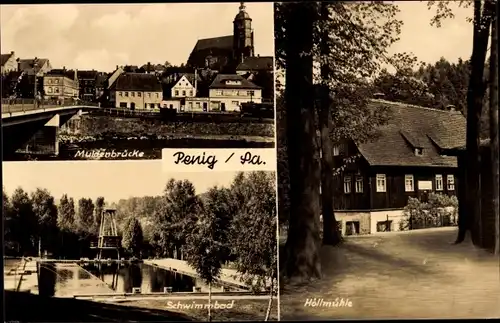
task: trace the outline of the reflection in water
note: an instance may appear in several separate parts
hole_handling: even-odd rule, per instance
[[[201,291],[207,292],[209,287],[199,279],[177,273],[153,266],[142,264],[121,265],[113,264],[89,265],[82,267],[75,264],[43,264],[40,271],[39,282],[39,291],[40,295],[52,296],[70,296],[76,294],[87,294],[110,293],[114,292],[131,293],[134,288],[141,288],[141,293],[163,292],[165,287],[172,287],[172,292],[192,292],[195,286],[201,288]],[[218,286],[214,285],[212,290],[221,288]]]

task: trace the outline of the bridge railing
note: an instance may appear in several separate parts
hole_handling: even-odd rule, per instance
[[[98,104],[93,102],[87,102],[79,100],[45,100],[23,99],[2,99],[0,107],[2,114],[8,113],[10,114],[18,112],[26,112],[36,110],[44,110],[48,108],[62,107],[73,106],[98,106]]]

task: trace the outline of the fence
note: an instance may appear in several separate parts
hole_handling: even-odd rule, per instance
[[[49,108],[68,106],[98,106],[98,104],[93,102],[89,102],[77,100],[70,99],[62,100],[45,100],[25,99],[21,99],[18,98],[14,99],[2,99],[0,107],[2,114],[4,113],[25,112],[35,110],[43,110]]]

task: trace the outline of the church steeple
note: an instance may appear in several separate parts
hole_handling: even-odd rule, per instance
[[[254,52],[253,36],[253,32],[251,26],[252,20],[246,11],[246,7],[244,2],[240,2],[239,12],[235,17],[233,24],[234,27],[233,32],[233,53],[234,58],[237,63],[241,63],[245,58],[253,56]]]

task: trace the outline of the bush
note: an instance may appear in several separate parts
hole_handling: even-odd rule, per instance
[[[400,223],[400,230],[410,230],[435,227],[449,226],[453,226],[457,225],[458,213],[458,199],[454,196],[450,197],[446,195],[438,193],[430,193],[427,202],[423,202],[416,198],[410,197],[407,205],[404,209],[403,215],[403,219]]]

